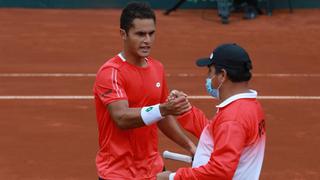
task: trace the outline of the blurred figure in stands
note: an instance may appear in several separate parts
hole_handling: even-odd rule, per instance
[[[246,19],[252,19],[256,18],[258,14],[262,14],[262,12],[258,7],[258,0],[217,0],[217,4],[218,14],[220,16],[222,24],[228,24],[229,22],[229,17],[231,13],[233,10],[237,10],[244,11],[244,15],[243,18]],[[174,6],[168,9],[164,12],[164,15],[169,15],[172,11],[176,11],[182,4],[186,2],[186,0],[179,0]]]
[[[235,6],[237,6],[241,8],[243,7],[244,14],[243,18],[246,19],[252,19],[256,18],[258,14],[262,14],[262,12],[260,8],[259,10],[258,4],[258,0],[235,0]]]
[[[217,0],[218,15],[221,17],[221,22],[224,24],[228,24],[229,22],[229,18],[232,11],[243,11],[244,13],[243,18],[246,19],[252,19],[256,18],[258,14],[262,14],[262,12],[258,7],[258,0]]]

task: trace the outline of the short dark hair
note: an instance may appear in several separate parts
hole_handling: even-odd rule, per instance
[[[221,73],[224,68],[227,73],[227,77],[233,82],[243,82],[248,81],[250,80],[252,76],[251,71],[252,67],[251,63],[246,63],[242,66],[244,66],[244,68],[228,68],[221,66],[215,66],[215,68],[216,74]]]
[[[148,4],[144,2],[130,2],[122,11],[122,13],[120,19],[120,28],[126,31],[127,33],[130,28],[131,28],[133,24],[132,25],[133,20],[137,18],[140,19],[153,19],[155,23],[156,21],[156,17],[154,12]]]

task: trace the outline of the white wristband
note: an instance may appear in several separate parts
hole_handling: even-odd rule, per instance
[[[144,122],[146,125],[150,125],[162,119],[163,117],[161,115],[159,107],[160,104],[155,104],[157,105],[143,107],[141,110],[141,117]]]

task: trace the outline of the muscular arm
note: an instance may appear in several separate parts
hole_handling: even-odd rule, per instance
[[[166,103],[160,104],[160,112],[165,118],[159,121],[158,122],[158,126],[161,131],[172,140],[188,151],[192,154],[195,154],[196,147],[193,143],[183,132],[172,115],[178,115],[188,111],[191,107],[188,101],[186,101],[185,97],[181,97]],[[129,108],[128,101],[126,100],[118,100],[120,101],[113,102],[108,105],[108,110],[112,118],[119,128],[124,129],[138,128],[139,127],[146,126],[141,116],[141,108]]]
[[[140,127],[144,126],[145,124],[141,116],[141,108],[130,108],[127,100],[121,100],[110,103],[107,107],[109,112],[112,118],[119,128],[124,129],[128,129]],[[190,109],[191,107],[189,103],[186,99],[185,97],[181,97],[174,100],[160,104],[160,112],[163,117],[170,115],[178,115],[182,114]]]
[[[110,103],[107,107],[112,119],[113,119],[117,126],[122,129],[127,129],[141,127],[145,125],[140,115],[141,108],[129,108],[128,101],[126,100],[121,100],[114,102]]]

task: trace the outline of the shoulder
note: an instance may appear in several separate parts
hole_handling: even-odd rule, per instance
[[[219,116],[215,121],[213,127],[214,125],[214,130],[223,128],[223,129],[231,131],[236,129],[241,130],[245,134],[247,138],[246,143],[250,144],[251,140],[252,140],[256,137],[259,125],[259,124],[264,118],[264,114],[260,104],[256,99],[251,99],[247,98],[249,99],[240,99],[230,104],[220,111]]]
[[[112,58],[107,60],[99,69],[97,74],[98,74],[109,69],[111,69],[120,70],[123,65],[125,64],[117,54],[116,56],[115,56]]]
[[[148,57],[146,58],[149,63],[153,66],[159,67],[163,68],[163,64],[158,60],[151,57]]]
[[[116,56],[115,56],[112,58],[108,60],[103,64],[101,68],[105,68],[112,67],[118,69],[125,64],[122,60],[117,54]]]
[[[112,58],[107,60],[99,69],[96,75],[96,81],[104,81],[110,79],[112,79],[116,78],[117,79],[121,77],[121,71],[119,70],[124,69],[121,67],[125,64],[118,55]]]
[[[241,123],[245,123],[245,122],[250,120],[255,117],[262,111],[260,103],[255,99],[251,99],[247,98],[249,99],[240,99],[233,102],[227,106],[222,109],[221,114],[221,123],[227,121],[237,121]]]

